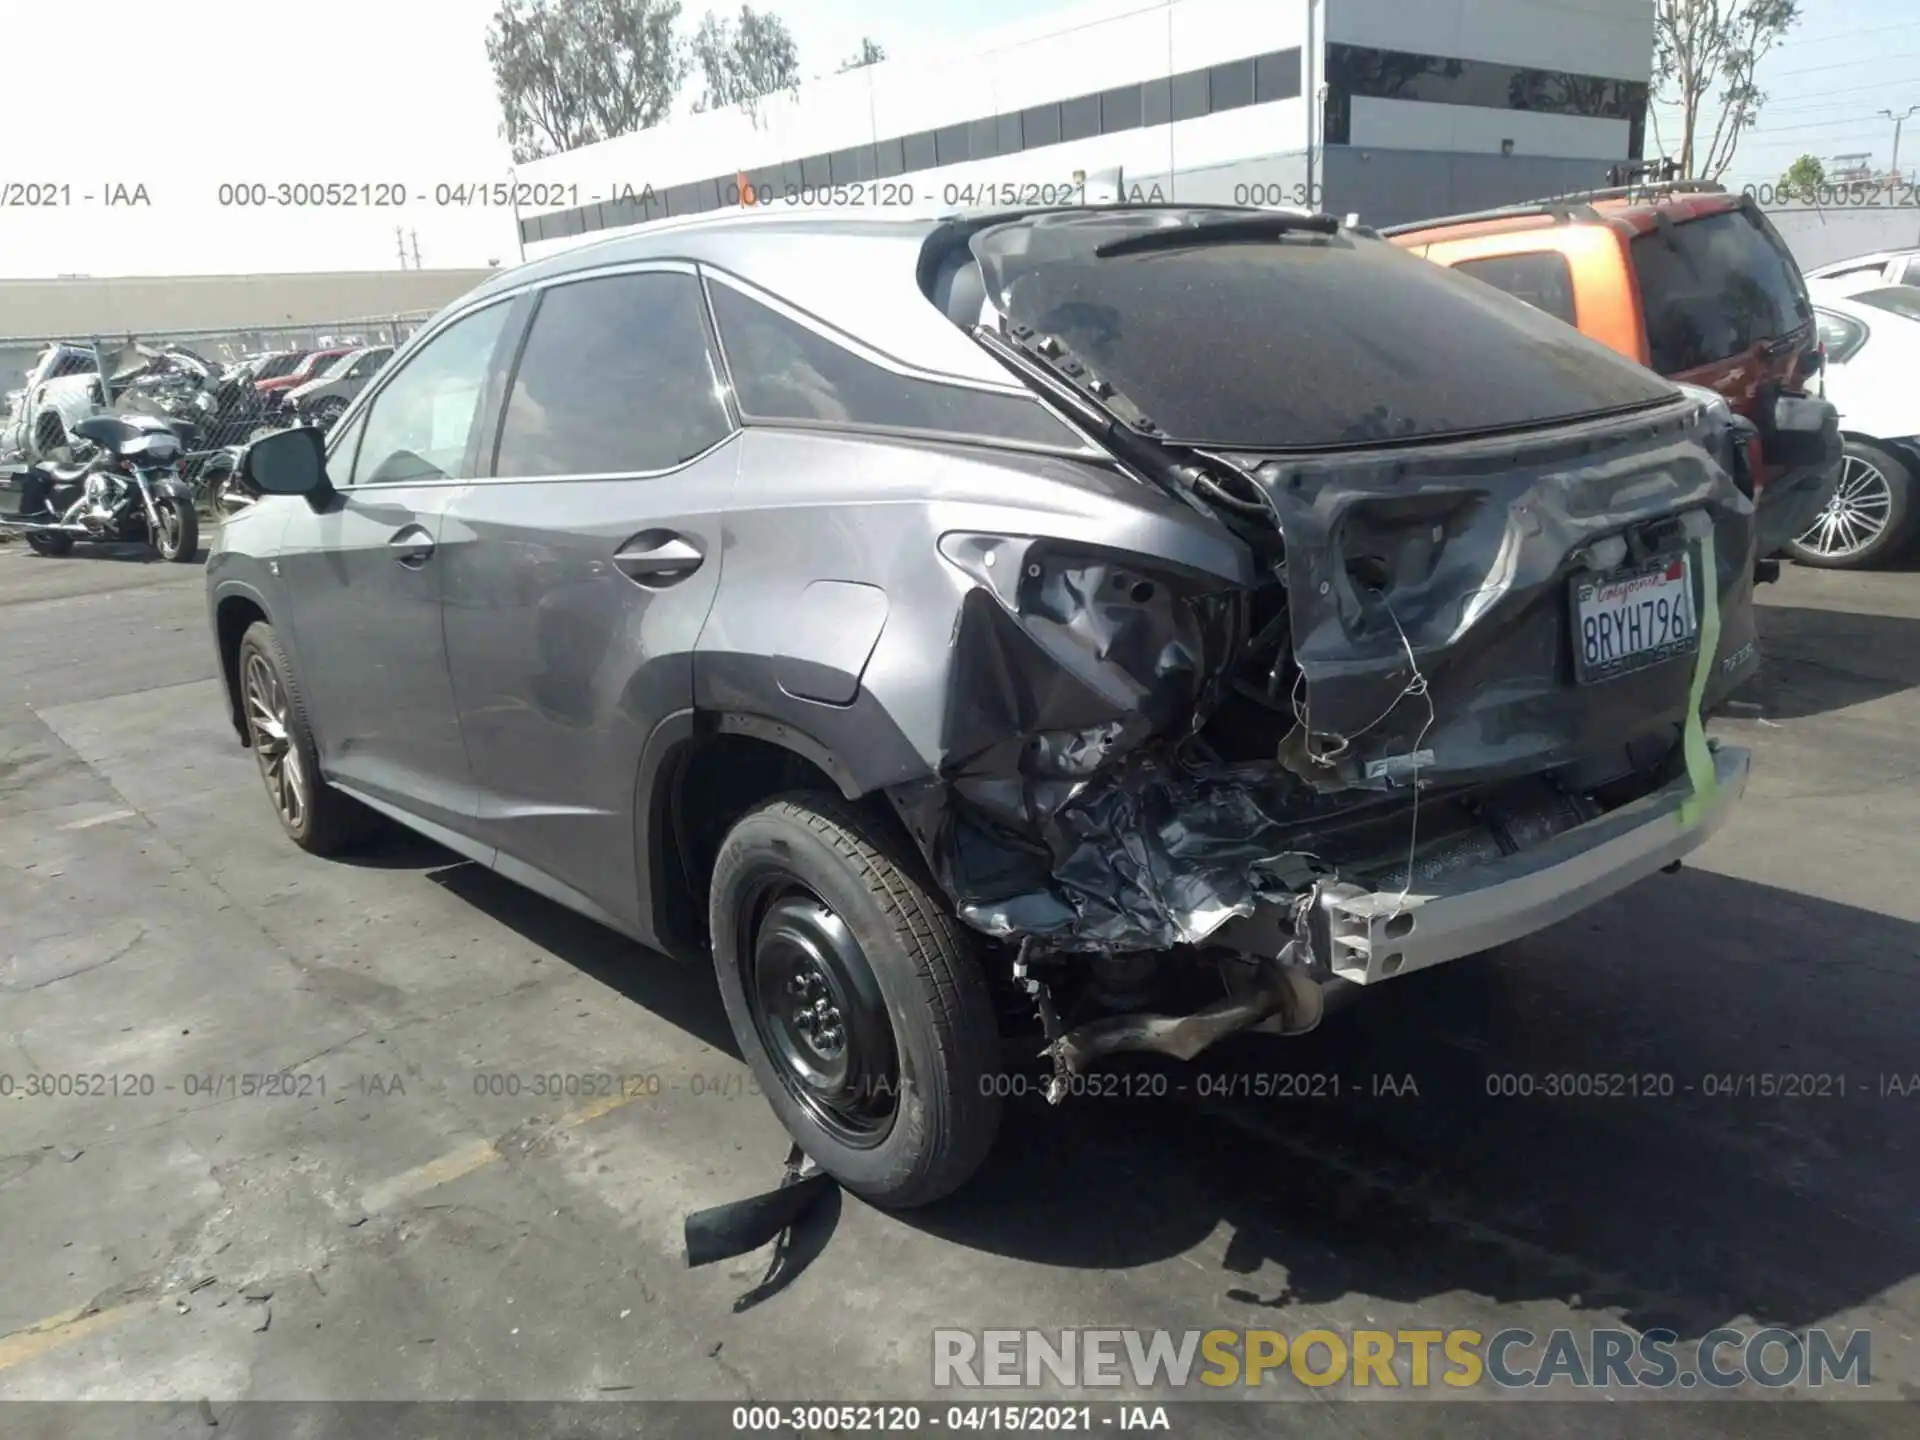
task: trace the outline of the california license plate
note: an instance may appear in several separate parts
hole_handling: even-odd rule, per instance
[[[1611,679],[1698,650],[1698,633],[1689,556],[1679,553],[1634,569],[1577,577],[1572,584],[1572,647],[1577,681],[1584,684]]]

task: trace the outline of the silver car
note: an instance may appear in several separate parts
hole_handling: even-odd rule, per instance
[[[1748,435],[1714,396],[1684,392],[1534,309],[1324,216],[1226,208],[1121,206],[915,218],[743,214],[647,228],[495,276],[415,335],[326,436],[294,429],[255,441],[242,468],[263,499],[227,524],[208,565],[209,611],[232,716],[289,837],[319,855],[354,845],[385,815],[654,949],[713,963],[741,1052],[799,1145],[848,1188],[890,1207],[925,1204],[962,1185],[990,1149],[1021,1045],[1054,1100],[1115,1051],[1192,1056],[1234,1031],[1305,1032],[1334,998],[1537,931],[1680,859],[1717,829],[1745,786],[1746,753],[1708,740],[1702,723],[1756,664]]]

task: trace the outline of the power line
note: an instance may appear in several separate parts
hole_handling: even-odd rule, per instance
[[[1818,110],[1828,108],[1855,108],[1856,102],[1827,100],[1791,101],[1779,105],[1769,100],[1764,108],[1766,113],[1778,113],[1784,111]],[[1906,87],[1920,95],[1920,80],[1902,79],[1869,85],[1852,87],[1825,92],[1830,98],[1895,87]]]
[[[1912,22],[1900,24],[1872,27],[1858,30],[1840,31],[1813,38],[1794,37],[1792,43],[1796,46],[1815,45],[1863,36],[1902,31],[1910,31],[1914,28]]]
[[[1756,135],[1779,134],[1805,130],[1851,126],[1862,127],[1873,125],[1877,127],[1879,116],[1861,116],[1856,118],[1846,118],[1807,122],[1786,126],[1764,127],[1749,127],[1748,133]]]
[[[1867,57],[1809,67],[1773,72],[1767,77],[1769,81],[1796,75],[1815,73],[1837,69],[1856,68],[1872,61],[1885,61],[1920,58],[1920,52],[1898,52],[1893,54],[1877,54]]]

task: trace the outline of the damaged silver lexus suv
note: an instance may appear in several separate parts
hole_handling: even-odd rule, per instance
[[[261,438],[241,466],[259,501],[227,522],[208,567],[210,612],[235,725],[292,840],[320,854],[351,845],[380,813],[654,948],[713,965],[742,1054],[798,1144],[843,1184],[885,1206],[925,1204],[963,1184],[993,1144],[1009,1051],[1045,1068],[1053,1098],[1115,1051],[1192,1056],[1232,1032],[1310,1030],[1333,997],[1534,933],[1680,859],[1721,825],[1746,784],[1747,755],[1706,739],[1702,723],[1755,665],[1752,508],[1741,424],[1710,394],[1680,389],[1522,303],[1323,216],[1209,207],[1106,207],[904,219],[759,213],[643,229],[496,276],[423,329],[333,426]]]

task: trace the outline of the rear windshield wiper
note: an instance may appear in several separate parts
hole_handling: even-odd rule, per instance
[[[1244,240],[1270,239],[1297,232],[1330,235],[1338,233],[1340,221],[1332,215],[1291,215],[1275,213],[1237,217],[1196,226],[1180,226],[1146,231],[1108,241],[1096,247],[1094,253],[1098,258],[1110,258],[1165,249],[1173,249]]]

